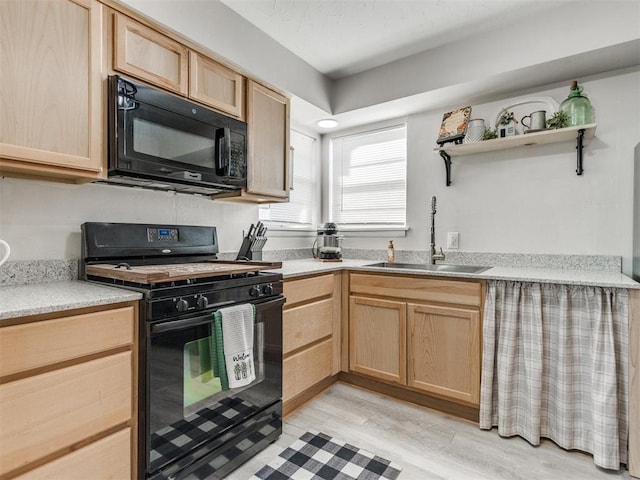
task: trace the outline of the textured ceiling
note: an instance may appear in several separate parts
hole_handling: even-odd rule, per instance
[[[440,46],[452,41],[494,29],[513,21],[521,21],[531,15],[573,0],[221,0],[224,4],[322,73],[333,79],[337,79],[367,70],[416,53]],[[509,38],[507,42],[521,42],[526,49],[527,39]],[[451,61],[465,61],[462,57]]]

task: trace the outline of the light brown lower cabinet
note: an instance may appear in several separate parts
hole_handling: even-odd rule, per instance
[[[426,305],[408,303],[407,308],[408,313],[407,344],[407,384],[419,390],[477,405],[479,405],[480,375],[480,316],[479,311],[462,308]]]
[[[349,325],[349,366],[351,372],[363,375],[449,400],[475,406],[479,405],[481,349],[480,345],[481,327],[482,283],[478,281],[432,279],[383,275],[359,274],[350,274]]]
[[[86,309],[56,316],[49,315],[4,323],[0,331],[0,476],[3,480],[12,478],[117,479],[133,478],[133,465],[137,416],[136,348],[137,302],[116,306]]]
[[[401,384],[406,384],[406,304],[402,302],[351,296],[350,301],[349,323],[350,327],[350,365],[351,371],[368,375],[384,380]]]
[[[284,293],[286,300],[283,313],[283,398],[285,415],[289,413],[312,397],[340,370],[341,334],[341,290],[341,274],[330,273],[299,279],[285,280]]]
[[[43,465],[15,478],[19,480],[50,480],[54,479],[75,480],[117,480],[130,478],[131,472],[130,452],[131,448],[131,428],[126,428],[93,443],[92,443],[69,454]]]

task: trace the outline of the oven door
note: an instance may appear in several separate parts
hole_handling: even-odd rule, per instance
[[[220,448],[221,439],[229,439],[231,432],[242,429],[242,424],[253,424],[262,416],[262,425],[273,424],[274,416],[281,426],[281,408],[273,409],[273,405],[282,400],[282,307],[285,297],[279,296],[255,302],[254,345],[254,360],[255,380],[242,388],[227,388],[221,380],[220,369],[216,362],[216,335],[213,319],[213,310],[167,321],[151,322],[147,323],[146,358],[146,422],[144,440],[146,478],[167,478],[166,471],[174,472],[196,463],[212,451]]]

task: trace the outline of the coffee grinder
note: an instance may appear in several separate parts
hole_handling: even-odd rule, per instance
[[[341,249],[343,237],[338,235],[337,227],[335,223],[326,223],[317,227],[317,237],[312,248],[313,256],[323,261],[341,261],[342,257]]]

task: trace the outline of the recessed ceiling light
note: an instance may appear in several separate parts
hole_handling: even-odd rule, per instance
[[[317,126],[321,128],[332,128],[336,127],[338,124],[337,120],[332,119],[322,119],[317,122]]]

